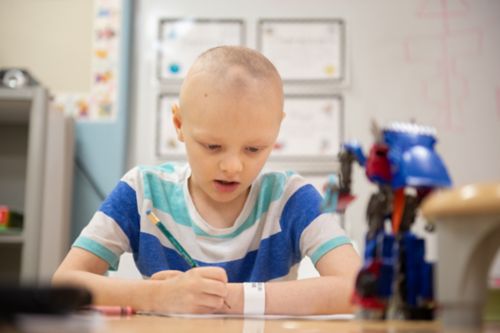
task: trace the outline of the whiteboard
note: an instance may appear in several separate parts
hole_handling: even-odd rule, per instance
[[[244,24],[243,20],[229,19],[209,19],[193,18],[171,19],[160,19],[159,26],[159,46],[157,71],[160,80],[183,79],[191,66],[200,54],[210,48],[222,45],[243,45],[245,41]]]

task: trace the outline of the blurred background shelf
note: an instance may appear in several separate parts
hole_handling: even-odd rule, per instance
[[[5,229],[0,229],[0,244],[5,243],[12,243],[16,244],[17,243],[21,244],[23,242],[23,238],[22,229],[18,228],[9,228]]]
[[[61,113],[49,109],[49,91],[40,85],[20,88],[0,88],[0,205],[4,205],[24,215],[23,229],[0,229],[0,282],[16,283],[41,282],[48,279],[68,247],[69,216],[73,168],[74,139],[73,128],[73,120]]]

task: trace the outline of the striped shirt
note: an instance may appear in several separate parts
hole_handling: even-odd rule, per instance
[[[146,218],[146,211],[152,209],[165,226],[200,266],[218,266],[224,268],[230,282],[244,282],[297,279],[298,264],[304,256],[309,256],[314,264],[325,254],[336,247],[351,243],[335,216],[329,213],[322,213],[320,208],[322,197],[315,188],[299,175],[289,172],[273,172],[260,174],[252,185],[243,208],[232,227],[226,228],[214,228],[203,219],[196,210],[188,189],[188,179],[191,173],[189,166],[178,164],[168,163],[157,166],[139,166],[129,171],[105,200],[73,245],[91,252],[106,261],[112,269],[116,269],[121,253],[132,252],[137,267],[145,278],[161,270],[187,270],[191,268],[165,236]]]

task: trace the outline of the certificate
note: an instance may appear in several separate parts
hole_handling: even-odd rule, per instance
[[[285,96],[284,109],[286,115],[282,123],[280,133],[271,157],[279,159],[285,157],[289,160],[298,160],[305,159],[310,160],[316,157],[335,160],[339,151],[340,145],[343,138],[343,108],[342,97],[338,95],[325,96],[321,95],[292,95]]]
[[[156,124],[156,153],[157,157],[182,158],[186,157],[185,152],[184,143],[178,140],[176,131],[172,121],[172,104],[178,104],[178,96],[173,94],[163,94],[159,96],[158,103],[157,121]]]
[[[161,80],[176,79],[183,79],[191,66],[199,55],[210,48],[222,45],[244,45],[244,24],[242,20],[224,19],[217,20],[205,19],[164,19],[160,21],[159,32],[159,49],[157,67],[158,75]]]
[[[344,51],[345,30],[344,21],[337,19],[310,19],[306,20],[292,19],[261,19],[258,25],[258,49],[275,64],[284,81],[323,81],[327,80],[334,81],[341,81],[344,77]]]

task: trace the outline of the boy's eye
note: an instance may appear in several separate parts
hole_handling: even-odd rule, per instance
[[[256,153],[260,151],[260,148],[254,147],[247,147],[246,150],[251,153]]]
[[[214,151],[220,148],[221,147],[220,145],[212,144],[208,144],[207,143],[206,148],[212,151]]]

